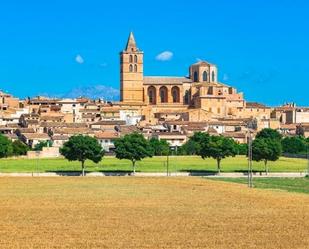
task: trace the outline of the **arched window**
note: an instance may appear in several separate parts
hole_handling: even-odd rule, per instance
[[[135,63],[134,68],[134,72],[137,72],[137,65]]]
[[[149,104],[155,105],[156,103],[156,88],[152,86],[151,85],[148,89],[148,96]]]
[[[129,63],[133,63],[133,55],[130,55],[129,58]]]
[[[206,71],[204,71],[203,74],[203,80],[204,82],[208,81],[208,76]]]
[[[194,82],[198,82],[198,73],[196,72],[194,72]]]
[[[215,73],[216,72],[212,71],[212,82],[215,82]]]
[[[133,72],[133,66],[131,64],[129,67],[129,72]]]
[[[173,86],[171,91],[172,95],[173,103],[177,103],[180,102],[180,92],[179,87],[175,86]]]
[[[188,105],[190,101],[190,92],[191,91],[187,90],[185,92],[184,100],[185,104],[187,104]]]
[[[137,63],[138,62],[138,58],[136,54],[134,57],[134,63]]]
[[[160,99],[161,103],[167,103],[168,101],[168,91],[166,87],[164,86],[163,85],[160,89]]]

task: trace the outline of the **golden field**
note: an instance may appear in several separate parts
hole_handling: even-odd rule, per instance
[[[275,248],[309,248],[309,195],[269,190],[249,189],[244,185],[214,181],[198,178],[136,178],[132,177],[80,178],[70,178],[0,178],[0,248],[136,248]]]

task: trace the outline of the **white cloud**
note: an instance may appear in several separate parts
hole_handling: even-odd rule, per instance
[[[83,57],[79,54],[75,57],[75,61],[80,64],[83,64],[84,62],[84,61]]]
[[[165,51],[161,53],[156,56],[156,60],[161,61],[168,61],[172,59],[173,55],[174,54],[170,51]]]

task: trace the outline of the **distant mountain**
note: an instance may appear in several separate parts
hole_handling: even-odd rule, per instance
[[[115,101],[119,100],[120,94],[119,89],[103,85],[94,85],[96,86],[78,87],[73,89],[62,97],[68,98],[72,98],[85,97],[93,99],[102,99],[106,100]]]
[[[120,96],[120,92],[119,89],[103,85],[97,85],[93,86],[79,87],[73,89],[67,93],[53,94],[45,93],[41,93],[37,95],[42,96],[53,98],[73,98],[84,97],[92,99],[103,99],[109,101],[118,101]]]

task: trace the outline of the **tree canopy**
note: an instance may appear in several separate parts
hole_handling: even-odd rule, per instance
[[[70,161],[77,161],[81,162],[82,170],[82,174],[84,177],[85,173],[85,162],[86,160],[90,160],[94,162],[95,163],[97,163],[101,161],[104,155],[104,151],[99,143],[96,139],[89,136],[77,135],[70,137],[68,141],[64,143],[63,147],[60,149],[60,153],[67,159]]]
[[[297,153],[306,152],[307,147],[305,138],[300,136],[294,136],[292,137],[286,137],[282,139],[282,146],[283,152],[287,153],[291,153],[295,154]]]
[[[239,143],[238,145],[237,143],[237,150],[238,150],[237,154],[240,155],[248,155],[248,145],[243,143]]]
[[[12,142],[6,137],[1,134],[0,135],[0,158],[2,158],[7,157],[12,155],[13,151]]]
[[[278,160],[282,152],[281,142],[276,139],[266,138],[257,138],[253,141],[252,148],[252,159],[256,161],[264,161],[266,174],[267,173],[268,175],[268,167],[267,162],[270,161],[274,161]]]
[[[22,142],[18,140],[17,140],[12,143],[12,145],[13,155],[17,156],[26,155],[28,150],[29,150],[29,147],[25,144]]]
[[[197,154],[195,155],[200,155],[202,145],[204,144],[208,144],[210,139],[210,135],[207,133],[200,132],[196,132],[193,136],[191,136],[189,140],[182,146],[183,149],[187,155],[192,155]]]
[[[238,151],[237,144],[232,138],[228,138],[223,136],[209,136],[203,143],[202,141],[200,152],[201,157],[204,158],[211,157],[217,160],[217,164],[218,172],[219,174],[221,171],[221,160],[227,157],[233,156],[234,157],[237,153]]]
[[[52,142],[50,141],[41,141],[34,146],[34,151],[42,151],[44,147],[50,147],[52,146]]]
[[[151,138],[149,141],[151,148],[152,146],[153,154],[157,156],[168,155],[169,153],[169,145],[167,141],[165,140],[160,140],[156,138]]]
[[[131,161],[132,162],[133,170],[134,175],[135,173],[135,165],[136,161],[140,161],[144,158],[153,156],[153,150],[151,146],[150,145],[149,141],[146,140],[142,134],[134,133],[130,133],[132,134],[128,134],[121,138],[116,139],[114,143],[115,145],[115,150],[116,158],[121,159],[127,159]]]
[[[257,133],[256,138],[256,139],[261,138],[268,139],[272,139],[280,141],[282,139],[282,135],[276,130],[270,128],[267,128],[263,129],[259,132]]]

